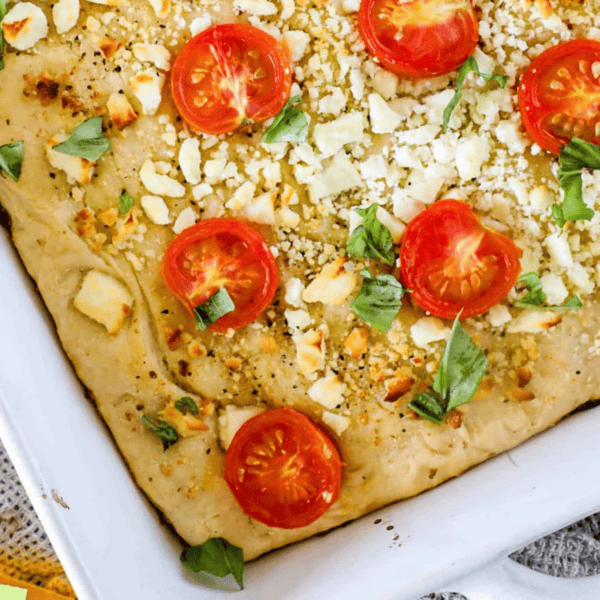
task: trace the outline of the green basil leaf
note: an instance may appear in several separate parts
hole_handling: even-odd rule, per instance
[[[196,319],[197,327],[199,331],[203,331],[214,323],[224,315],[235,310],[235,305],[229,294],[225,288],[221,288],[211,297],[202,304],[194,308],[194,312]]]
[[[197,405],[192,398],[188,397],[183,397],[174,403],[175,408],[184,415],[189,411],[192,414],[198,414],[199,411]]]
[[[378,206],[375,203],[366,209],[359,208],[355,209],[358,214],[363,217],[363,223],[353,231],[347,245],[347,252],[352,255],[359,257],[378,258],[390,265],[394,265],[395,257],[392,235],[389,229],[379,221],[376,215]]]
[[[223,577],[232,574],[242,590],[243,588],[243,576],[244,566],[243,553],[242,549],[228,542],[223,538],[212,538],[203,544],[186,548],[181,553],[180,560],[190,568],[194,573],[207,573],[219,577]]]
[[[360,274],[364,279],[360,292],[351,305],[351,310],[359,317],[377,329],[384,332],[389,330],[402,305],[402,297],[407,290],[402,285],[394,276],[387,274],[381,274],[373,278],[365,268]]]
[[[469,401],[476,391],[486,371],[489,361],[482,351],[472,340],[461,325],[457,316],[454,322],[451,333],[444,350],[438,371],[433,382],[433,390],[446,400],[446,413]]]
[[[67,140],[53,147],[54,151],[83,158],[93,162],[97,161],[100,157],[108,151],[110,146],[108,139],[105,138],[102,131],[102,117],[90,117],[78,126]]]
[[[469,73],[474,72],[481,77],[487,82],[493,81],[497,83],[504,89],[509,77],[499,74],[494,75],[483,73],[479,70],[478,64],[475,58],[472,56],[465,61],[461,67],[457,78],[455,94],[445,109],[443,115],[443,123],[444,131],[447,131],[450,118],[454,110],[458,104],[462,96],[464,81]]]
[[[559,155],[560,165],[558,176],[560,186],[564,193],[564,198],[560,207],[552,206],[552,213],[561,229],[567,221],[591,220],[595,212],[587,206],[583,200],[582,181],[582,169],[587,168],[595,170],[600,169],[600,146],[582,140],[578,138],[573,138],[566,147],[562,149]]]
[[[4,69],[5,67],[5,65],[4,60],[2,56],[0,56],[0,71]],[[2,35],[0,32],[0,40],[2,36]]]
[[[125,193],[122,193],[119,198],[120,200],[119,209],[119,213],[123,214],[129,211],[133,207],[134,203],[134,198],[129,195]]]
[[[19,141],[0,146],[0,174],[4,172],[11,177],[14,181],[18,181],[21,173],[23,158],[23,141]]]
[[[262,140],[265,143],[286,142],[301,143],[306,141],[308,137],[308,121],[305,112],[292,105],[301,101],[301,96],[294,96],[287,103],[264,133]]]
[[[164,452],[166,450],[178,441],[179,437],[175,429],[162,420],[158,420],[156,425],[149,420],[146,416],[142,416],[142,421],[146,427],[147,427],[158,435],[162,441]]]
[[[0,0],[0,23],[6,15],[7,11],[6,0]],[[3,31],[0,27],[0,55],[4,49],[4,40]],[[4,68],[4,61],[0,56],[0,70]]]
[[[568,299],[561,305],[543,305],[547,298],[542,288],[541,280],[535,272],[530,272],[519,276],[518,281],[524,282],[529,292],[525,297],[515,303],[516,307],[540,310],[572,310],[580,308],[584,305],[578,296],[574,295]]]
[[[445,412],[445,408],[441,400],[426,390],[409,403],[408,407],[421,416],[439,425]]]

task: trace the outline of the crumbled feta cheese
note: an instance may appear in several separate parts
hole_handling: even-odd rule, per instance
[[[67,32],[75,26],[78,20],[80,12],[80,0],[59,0],[52,8],[52,14],[57,33],[62,34]]]
[[[358,187],[363,187],[363,182],[359,174],[348,157],[342,150],[333,159],[329,167],[322,172],[313,176],[308,185],[310,198],[314,204],[326,196],[338,194],[346,190]]]
[[[234,0],[234,5],[244,12],[256,16],[265,16],[277,14],[277,6],[268,0]]]
[[[324,411],[322,415],[322,422],[336,433],[336,435],[341,436],[344,431],[350,426],[350,418],[346,416],[333,413],[328,411]]]
[[[84,158],[62,153],[54,150],[53,147],[67,140],[69,136],[63,133],[59,133],[46,141],[46,152],[48,161],[52,167],[62,170],[66,173],[69,183],[75,181],[84,185],[90,183],[94,167],[94,163]]]
[[[399,244],[406,227],[402,222],[391,215],[388,211],[381,207],[378,207],[376,215],[379,221],[388,228],[392,236],[393,244]]]
[[[287,229],[295,229],[299,225],[300,221],[300,216],[294,211],[287,207],[282,207],[277,213],[277,221],[280,226]]]
[[[47,36],[48,32],[48,23],[45,15],[41,8],[29,2],[21,2],[14,5],[5,16],[0,25],[4,35],[4,38],[10,45],[19,50],[26,50],[32,48],[38,41]]]
[[[373,93],[368,96],[369,106],[369,113],[372,132],[377,134],[390,133],[398,127],[401,121],[401,116],[391,109],[382,97],[379,94]]]
[[[567,270],[567,277],[572,284],[578,287],[581,292],[586,293],[592,293],[594,286],[585,268],[579,263],[575,263],[572,267]]]
[[[549,311],[529,310],[525,310],[510,322],[507,328],[507,333],[539,333],[549,329],[562,321],[561,316],[554,312]]]
[[[268,192],[253,199],[244,206],[240,212],[240,216],[256,223],[274,225],[276,224],[274,205],[274,194],[269,192]]]
[[[115,7],[122,6],[126,6],[129,4],[128,0],[88,0],[91,2],[95,4],[99,4],[99,5]]]
[[[85,315],[105,326],[109,333],[113,335],[117,333],[126,317],[130,314],[133,304],[133,298],[126,286],[112,276],[97,270],[89,270],[83,280],[82,285],[73,302],[75,308]]]
[[[546,237],[545,244],[551,259],[555,263],[559,266],[569,268],[573,267],[574,263],[570,248],[566,236],[558,233],[554,233]]]
[[[253,198],[256,190],[256,185],[250,181],[246,181],[235,191],[230,200],[226,202],[225,207],[232,210],[239,211],[245,207]]]
[[[450,328],[445,325],[444,321],[436,317],[422,317],[413,324],[410,329],[413,340],[416,346],[422,348],[428,348],[429,344],[436,341],[448,339],[450,332]]]
[[[347,144],[352,143],[356,143],[362,141],[364,129],[362,112],[355,111],[344,115],[334,120],[327,123],[318,123],[314,128],[313,134],[315,142],[320,152],[326,157],[334,155]]]
[[[149,62],[153,64],[160,70],[169,70],[170,66],[171,54],[164,46],[158,44],[140,43],[133,43],[132,48],[135,57],[142,62]]]
[[[304,31],[291,30],[283,33],[283,39],[287,44],[290,51],[290,57],[293,62],[297,62],[302,59],[306,52],[310,41],[310,36]]]
[[[141,204],[148,218],[154,223],[158,225],[165,225],[171,222],[171,219],[169,215],[169,210],[162,197],[146,195],[141,197]]]
[[[156,164],[150,160],[146,160],[142,166],[139,174],[143,184],[150,193],[160,196],[175,197],[183,197],[185,193],[185,187],[175,180],[166,175],[158,174]]]
[[[325,364],[325,334],[323,329],[319,329],[308,331],[296,340],[297,357],[297,361],[300,372],[306,376],[324,368]]]
[[[512,317],[508,309],[505,305],[499,304],[490,309],[487,315],[488,319],[490,323],[493,327],[501,327],[510,321]]]
[[[183,174],[186,181],[194,185],[200,183],[201,177],[200,164],[201,156],[199,146],[199,140],[196,138],[187,138],[181,145],[179,153],[179,163]]]
[[[327,408],[334,408],[344,401],[344,394],[346,386],[342,383],[337,375],[333,373],[318,379],[308,390],[308,394],[311,399],[316,402]]]
[[[219,415],[218,420],[218,434],[220,445],[224,450],[227,450],[234,436],[243,424],[250,419],[265,412],[266,408],[259,406],[244,406],[240,407],[233,405],[227,405]]]
[[[149,0],[150,3],[155,12],[156,16],[161,19],[163,19],[167,17],[170,11],[171,4],[171,0]],[[121,1],[119,0],[107,0],[110,1]],[[128,0],[122,0],[125,2]]]
[[[178,234],[195,224],[197,216],[193,208],[189,207],[182,210],[179,214],[172,228],[174,233]]]
[[[561,277],[552,273],[547,273],[540,278],[543,292],[547,295],[547,303],[559,305],[565,301],[568,295],[568,291]]]
[[[456,153],[456,164],[460,178],[463,180],[469,180],[480,176],[482,166],[489,156],[490,147],[488,138],[483,137],[476,134],[471,134],[459,140]]]
[[[201,16],[194,19],[190,24],[190,30],[193,37],[206,29],[211,26],[212,22],[212,18],[209,13],[205,13],[205,14]]]
[[[302,304],[302,293],[304,289],[304,285],[299,278],[290,278],[285,285],[286,294],[284,298],[286,303],[292,306],[296,307],[300,307]]]
[[[424,203],[407,196],[401,193],[397,194],[395,192],[392,196],[393,202],[393,214],[405,223],[409,223],[412,219],[427,207]]]
[[[164,75],[159,74],[152,70],[146,70],[138,73],[131,79],[130,83],[132,91],[141,103],[144,114],[151,115],[155,114],[162,100],[162,89],[164,82]]]
[[[194,200],[198,201],[213,193],[213,189],[211,185],[207,183],[202,183],[193,187],[192,188],[192,193]]]
[[[282,10],[280,15],[280,19],[284,21],[289,19],[294,13],[296,8],[295,4],[295,0],[282,0],[281,5],[282,3]]]
[[[506,145],[511,153],[521,155],[532,142],[521,133],[520,128],[520,121],[516,122],[511,120],[506,120],[500,122],[496,127],[496,136],[498,141]]]
[[[137,116],[127,98],[124,94],[114,93],[109,96],[107,103],[107,109],[111,120],[119,130],[121,130],[137,121]]]
[[[303,300],[308,303],[321,302],[324,304],[342,304],[354,289],[357,283],[357,278],[353,273],[347,272],[344,266],[346,260],[344,257],[340,257],[325,267],[309,285],[305,289],[302,296]]]
[[[302,309],[296,310],[286,309],[284,312],[284,316],[287,322],[289,327],[294,331],[300,331],[305,329],[311,324],[312,320],[308,312]]]
[[[319,102],[318,109],[319,113],[331,114],[338,115],[346,105],[346,98],[341,88],[335,87],[331,94],[322,98]]]

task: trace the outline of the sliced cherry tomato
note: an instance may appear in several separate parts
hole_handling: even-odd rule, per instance
[[[261,122],[278,114],[289,98],[291,86],[291,68],[288,53],[272,36],[253,26],[239,23],[230,23],[212,26],[197,35],[184,45],[174,62],[171,73],[171,85],[174,102],[180,115],[194,130],[215,135],[232,131],[247,121]]]
[[[235,310],[222,316],[210,328],[213,332],[224,333],[230,328],[238,329],[254,321],[271,303],[278,284],[278,272],[273,256],[261,236],[249,226],[233,219],[214,218],[201,221],[183,231],[168,246],[161,263],[161,273],[168,290],[183,303],[191,313],[221,288],[225,288],[235,304]]]
[[[289,408],[282,408],[269,411],[254,417],[244,423],[234,436],[226,454],[225,479],[236,499],[245,513],[268,526],[290,529],[306,526],[322,516],[338,497],[341,483],[341,460],[336,445],[315,423],[301,413]]]
[[[600,144],[600,51],[600,42],[587,39],[578,39],[559,44],[546,50],[533,60],[523,75],[519,87],[519,109],[526,130],[539,146],[551,153],[558,153],[563,145],[567,144],[574,136],[591,143]]]
[[[402,281],[412,292],[412,297],[417,304],[434,315],[452,320],[462,310],[461,319],[483,314],[503,299],[514,285],[520,272],[520,259],[522,252],[509,238],[484,226],[466,202],[455,200],[444,200],[436,203],[415,217],[407,226],[402,243],[400,255]]]
[[[384,67],[402,76],[415,78],[430,77],[448,73],[458,68],[472,53],[478,40],[478,22],[470,0],[411,0],[404,2],[400,0],[362,0],[359,13],[359,31],[369,51],[377,57]]]

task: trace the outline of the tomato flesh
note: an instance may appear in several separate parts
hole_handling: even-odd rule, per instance
[[[161,264],[161,274],[167,287],[187,308],[192,315],[194,308],[204,303],[221,288],[225,288],[235,304],[235,310],[222,316],[210,328],[213,332],[224,333],[230,328],[237,329],[255,320],[271,303],[278,284],[277,268],[272,254],[262,238],[254,229],[236,220],[215,218],[202,221],[186,229],[171,242],[166,251]]]
[[[291,87],[291,69],[288,54],[275,38],[254,26],[238,23],[214,25],[205,30],[186,43],[174,61],[171,74],[171,86],[173,98],[179,114],[194,130],[215,135],[232,131],[245,122],[261,122],[278,114],[288,100]]]
[[[549,152],[557,154],[574,136],[595,144],[600,144],[600,42],[586,39],[578,39],[559,44],[544,51],[529,65],[521,80],[519,88],[519,108],[525,128],[538,145]]]
[[[359,13],[359,31],[369,51],[376,56],[386,68],[402,76],[416,78],[437,76],[455,70],[472,54],[478,39],[478,23],[470,0],[413,0],[406,2],[399,0],[362,0]]]
[[[309,418],[290,408],[282,408],[269,411],[254,417],[244,423],[234,436],[226,454],[225,469],[225,479],[236,499],[245,513],[260,522],[273,527],[292,529],[308,525],[323,515],[339,496],[341,481],[341,458],[333,441]]]
[[[412,290],[412,297],[417,304],[435,316],[451,319],[459,315],[463,319],[485,313],[493,306],[501,301],[515,284],[520,271],[521,250],[507,236],[484,227],[467,202],[455,200],[444,200],[436,203],[415,217],[407,226],[400,251],[401,277],[405,286]]]

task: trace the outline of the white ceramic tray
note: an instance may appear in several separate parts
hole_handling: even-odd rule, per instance
[[[331,600],[411,600],[432,591],[452,588],[458,592],[462,582],[449,582],[534,539],[600,509],[600,429],[597,424],[600,408],[576,416],[533,440],[429,492],[378,511],[347,526],[268,555],[248,565],[245,576],[246,590],[237,593],[210,589],[184,571],[179,561],[180,542],[136,487],[105,426],[84,394],[56,339],[54,329],[20,263],[6,234],[0,233],[0,298],[4,313],[0,323],[0,435],[66,569],[80,600],[234,600],[311,600],[322,597]],[[513,600],[522,596],[476,596],[496,600]]]

